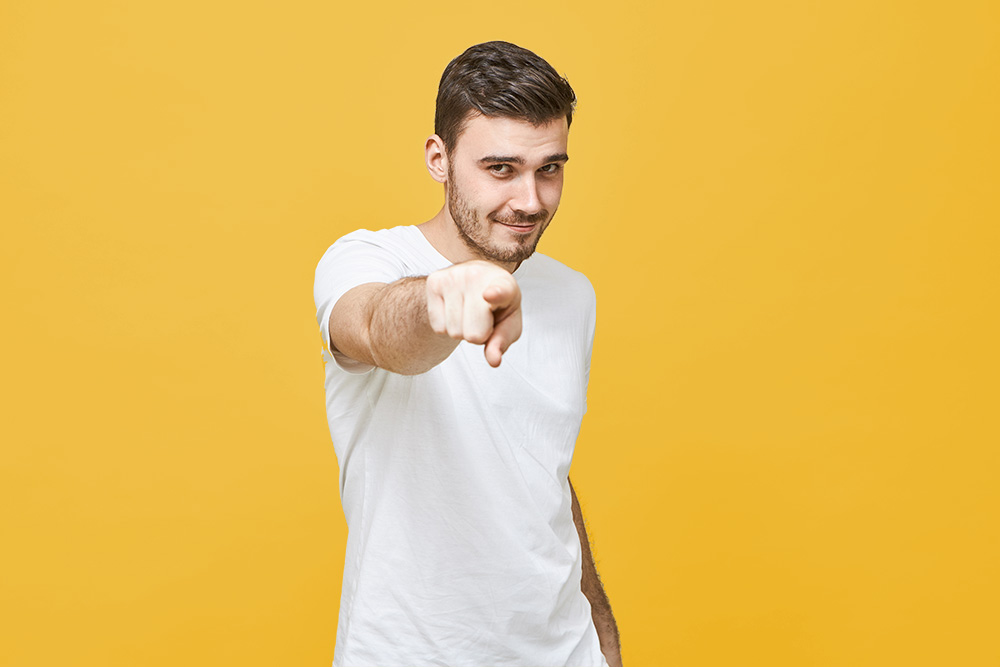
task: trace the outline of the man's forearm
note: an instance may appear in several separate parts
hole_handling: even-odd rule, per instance
[[[426,372],[447,358],[462,340],[484,346],[484,355],[491,366],[499,366],[502,355],[521,334],[520,291],[516,281],[506,269],[481,259],[455,264],[422,277],[407,277],[388,284],[373,282],[360,285],[344,294],[335,305],[330,316],[330,347],[350,358],[400,374],[413,375]]]
[[[378,367],[405,375],[412,375],[422,373],[432,368],[448,357],[460,341],[434,332],[429,323],[427,311],[426,277],[410,277],[387,285],[372,298],[368,326],[370,355]]]
[[[597,572],[578,499],[570,482],[573,518],[581,541],[582,559],[582,571],[581,588],[591,605],[593,621],[599,637],[602,652],[610,667],[621,667],[622,663],[619,633],[611,608],[610,603]]]

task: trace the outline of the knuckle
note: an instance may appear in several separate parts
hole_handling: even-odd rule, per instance
[[[438,291],[442,291],[450,289],[454,286],[456,279],[455,265],[431,273],[428,277],[428,283],[432,280],[435,287]]]
[[[465,337],[466,341],[476,344],[482,344],[486,342],[489,338],[489,332],[488,332],[482,330],[470,331]]]

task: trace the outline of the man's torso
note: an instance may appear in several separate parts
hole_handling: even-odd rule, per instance
[[[572,520],[567,476],[586,403],[586,389],[595,315],[593,290],[584,276],[537,252],[513,273],[522,292],[523,334],[494,369],[485,362],[482,346],[461,342],[452,355],[425,374],[407,376],[355,367],[349,373],[325,350],[328,420],[341,471],[341,495],[349,530],[335,664],[380,664],[602,665],[603,661],[587,601],[580,590],[580,542]],[[332,246],[317,268],[317,317],[328,316],[332,299],[355,280],[391,282],[407,275],[424,275],[449,265],[414,226],[376,232],[357,231]],[[352,266],[377,265],[377,272],[359,277]]]

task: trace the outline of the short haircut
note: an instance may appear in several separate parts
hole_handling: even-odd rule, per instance
[[[576,96],[568,81],[560,76],[546,61],[529,50],[504,41],[491,41],[472,46],[449,63],[443,73],[436,98],[435,132],[443,141],[448,155],[452,152],[469,118],[477,113],[490,117],[504,117],[525,120],[537,126],[565,116],[569,127],[576,102]]]

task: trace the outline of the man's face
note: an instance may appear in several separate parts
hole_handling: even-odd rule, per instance
[[[567,159],[568,126],[565,117],[537,127],[526,121],[477,115],[467,122],[448,160],[448,209],[460,236],[468,248],[479,257],[502,263],[519,263],[532,254],[543,232],[551,221],[559,205],[563,184],[563,170]]]

